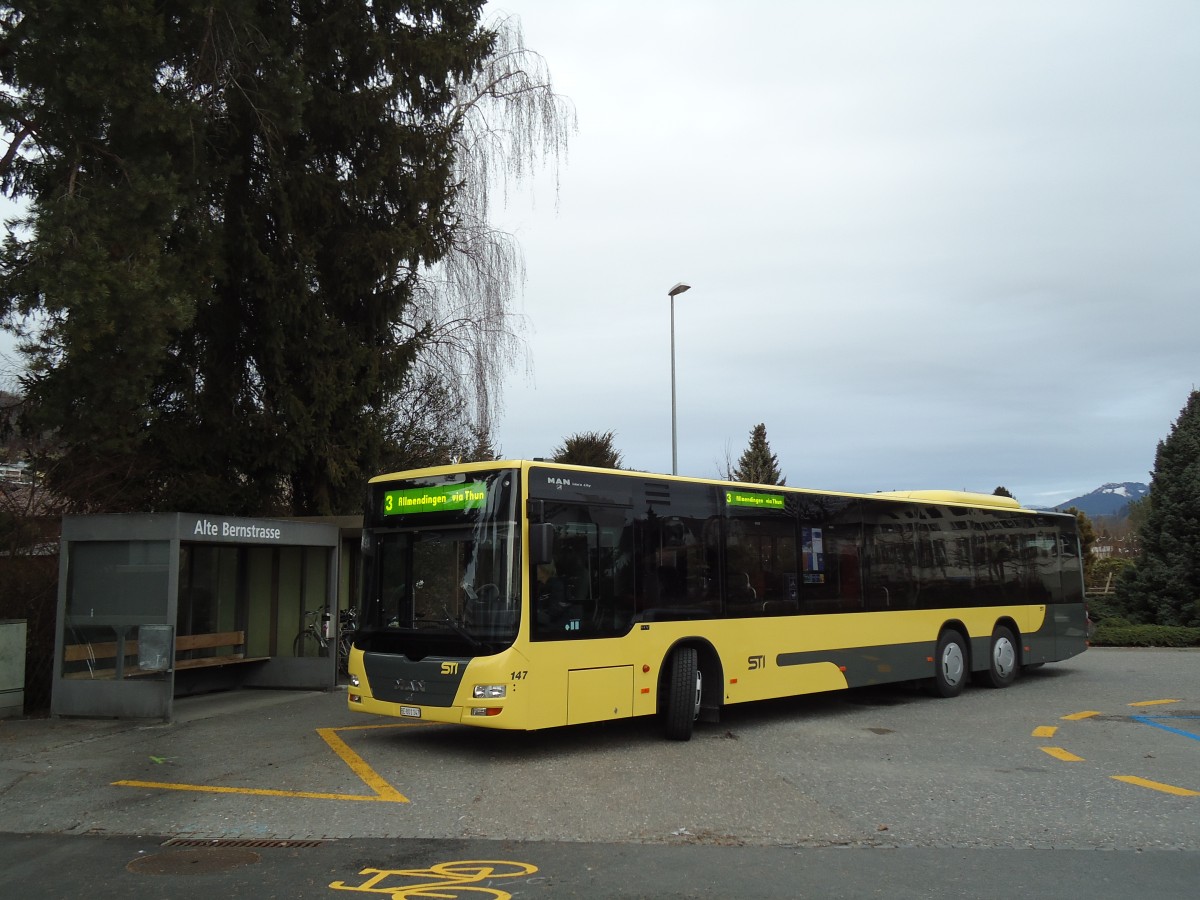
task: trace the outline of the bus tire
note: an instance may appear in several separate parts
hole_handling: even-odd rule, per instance
[[[1003,688],[1012,684],[1020,673],[1019,652],[1013,632],[1007,626],[999,625],[995,629],[991,638],[989,653],[989,663],[986,675],[986,683],[995,688]]]
[[[698,655],[696,649],[691,647],[680,647],[671,654],[665,709],[665,736],[671,740],[687,741],[691,738],[698,713],[701,684],[701,675],[698,665]]]
[[[968,655],[964,639],[960,633],[953,629],[945,629],[939,638],[934,660],[935,670],[933,686],[936,694],[944,698],[951,698],[960,694],[969,676]]]

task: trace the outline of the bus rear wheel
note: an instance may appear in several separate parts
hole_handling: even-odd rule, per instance
[[[671,654],[665,706],[665,736],[672,740],[687,741],[691,738],[700,707],[702,677],[698,664],[698,654],[694,647],[680,647]]]
[[[1007,626],[999,625],[994,631],[991,639],[987,675],[987,683],[994,688],[1004,688],[1013,683],[1020,671],[1019,655],[1015,638],[1012,631]]]
[[[935,655],[935,672],[933,686],[937,695],[946,698],[954,697],[960,694],[968,677],[968,655],[964,639],[958,631],[948,628],[940,635]]]

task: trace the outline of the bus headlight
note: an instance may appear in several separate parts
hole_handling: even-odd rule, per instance
[[[349,682],[351,686],[355,687],[359,687],[360,683],[359,678],[357,674],[351,674],[349,678]]]
[[[506,697],[506,685],[475,685],[473,688],[473,698],[478,699],[498,699]]]

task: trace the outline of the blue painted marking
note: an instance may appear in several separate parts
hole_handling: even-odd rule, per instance
[[[1172,719],[1200,719],[1200,717],[1192,716],[1166,716],[1162,717],[1140,716],[1134,715],[1132,719],[1143,724],[1147,724],[1165,731],[1195,740],[1200,741],[1200,735],[1170,727],[1154,720],[1155,718]]]

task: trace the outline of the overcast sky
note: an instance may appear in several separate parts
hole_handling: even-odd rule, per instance
[[[1027,505],[1052,505],[1113,481],[1148,481],[1156,450],[1200,379],[1200,8],[1196,0],[1099,0],[1015,2],[802,0],[722,2],[503,0],[487,8],[519,17],[528,46],[544,56],[559,91],[573,102],[579,119],[556,199],[548,178],[513,196],[496,223],[518,237],[528,272],[521,304],[529,365],[508,377],[495,443],[507,457],[549,456],[568,434],[612,430],[628,467],[671,471],[669,288],[682,280],[693,288],[676,299],[679,465],[682,475],[711,476],[745,449],[752,426],[762,421],[789,485],[857,491],[942,487],[990,492],[1002,484]]]
[[[496,441],[508,457],[547,456],[572,432],[613,430],[627,466],[670,472],[670,287],[683,280],[693,288],[675,300],[679,473],[710,477],[747,447],[751,427],[762,421],[789,485],[860,491],[940,487],[990,492],[1002,484],[1027,505],[1053,505],[1112,481],[1148,481],[1157,447],[1200,380],[1200,8],[1196,1],[858,2],[851,0],[561,3],[556,0],[505,0],[488,7],[520,18],[528,47],[545,56],[558,91],[573,100],[579,120],[557,198],[542,184],[499,217],[522,245],[528,274],[523,299],[531,374],[513,373]]]

